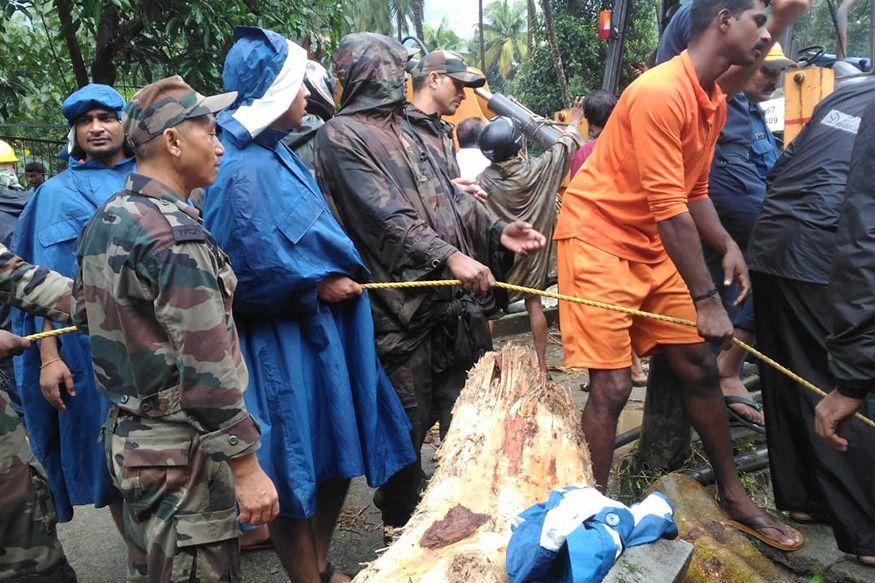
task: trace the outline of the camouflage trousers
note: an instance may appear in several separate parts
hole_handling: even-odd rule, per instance
[[[76,582],[75,574],[67,562],[56,532],[57,517],[52,496],[47,484],[44,471],[33,455],[27,442],[25,430],[4,389],[0,388],[0,580],[33,583]]]
[[[104,434],[113,480],[123,494],[125,533],[129,548],[128,581],[142,582],[235,582],[240,580],[239,524],[232,472],[227,463],[214,461],[204,453],[197,435],[190,425],[161,418],[141,418],[123,415],[117,417],[114,410],[110,415]]]

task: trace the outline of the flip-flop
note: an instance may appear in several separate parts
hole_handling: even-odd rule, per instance
[[[829,522],[824,516],[802,512],[790,512],[789,515],[790,519],[799,524],[820,524]]]
[[[768,515],[762,515],[745,518],[733,519],[728,518],[724,519],[723,524],[734,528],[756,538],[765,544],[774,548],[787,552],[796,551],[804,545],[805,539],[801,532],[788,526]],[[769,538],[759,530],[765,528],[769,528],[775,530],[783,530],[785,533],[787,529],[796,533],[799,537],[799,542],[793,545],[788,545]]]
[[[331,578],[334,574],[339,573],[336,569],[332,563],[328,562],[327,564],[326,571],[319,573],[321,583],[330,583]]]
[[[745,418],[730,407],[733,404],[741,404],[750,407],[757,411],[762,412],[762,405],[753,400],[746,397],[734,395],[724,396],[725,405],[730,417],[731,422],[745,426],[759,433],[765,434],[765,425],[757,423]]]
[[[241,545],[241,552],[245,553],[258,551],[272,549],[274,546],[271,538],[269,537],[262,541],[255,543],[247,545]]]

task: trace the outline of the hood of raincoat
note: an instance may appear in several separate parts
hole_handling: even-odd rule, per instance
[[[235,42],[225,60],[223,71],[223,81],[226,91],[238,91],[238,96],[233,105],[218,117],[223,130],[231,134],[238,145],[243,146],[255,138],[280,116],[287,111],[299,92],[303,82],[307,64],[307,53],[303,48],[274,32],[260,28],[239,26],[234,31]]]
[[[106,84],[91,83],[67,96],[62,105],[62,112],[71,127],[76,119],[91,109],[100,108],[115,112],[120,120],[125,104],[124,98],[114,89]]]
[[[335,70],[342,89],[342,97],[339,115],[348,115],[360,113],[390,114],[400,112],[405,100],[405,67],[407,52],[399,42],[388,37],[374,33],[353,33],[344,37],[335,56]]]

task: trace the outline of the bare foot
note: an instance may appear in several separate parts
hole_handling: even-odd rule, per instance
[[[862,555],[858,555],[857,558],[858,562],[868,567],[875,567],[875,556]]]
[[[721,376],[720,381],[720,387],[724,397],[729,396],[738,396],[753,400],[751,395],[746,388],[737,374],[733,374],[726,376]],[[764,425],[765,423],[763,412],[759,411],[748,405],[741,403],[732,403],[729,406],[736,414],[753,423]]]

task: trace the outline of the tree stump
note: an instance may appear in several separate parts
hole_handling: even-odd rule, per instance
[[[500,353],[488,352],[473,368],[453,410],[453,419],[446,438],[437,453],[438,466],[414,514],[394,544],[354,579],[356,583],[389,581],[396,582],[496,583],[506,581],[505,552],[511,533],[511,523],[520,512],[547,498],[552,489],[563,486],[593,484],[589,452],[579,424],[578,413],[567,388],[551,384],[541,386],[536,358],[530,350],[509,344]]]
[[[681,381],[672,370],[665,356],[658,354],[651,357],[641,432],[636,458],[639,466],[672,471],[681,466],[691,456],[690,435],[691,423],[684,403]]]

